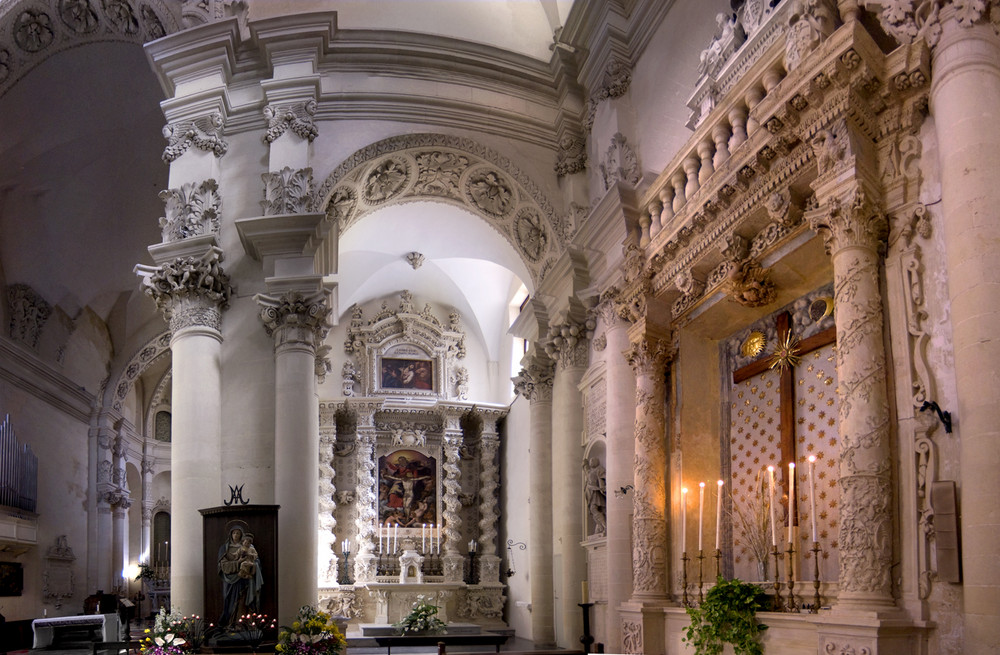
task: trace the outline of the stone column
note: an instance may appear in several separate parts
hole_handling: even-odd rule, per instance
[[[997,264],[997,245],[1000,241],[1000,193],[995,176],[1000,167],[1000,139],[995,118],[1000,107],[1000,38],[975,7],[964,7],[963,25],[958,22],[954,2],[941,9],[941,35],[932,56],[931,112],[935,121],[941,169],[942,223],[949,275],[948,286],[953,334],[955,375],[958,403],[956,411],[961,443],[961,534],[966,653],[1000,651],[1000,577],[996,561],[1000,560],[1000,516],[995,507],[1000,494],[1000,409],[997,400],[996,370],[1000,370],[1000,342],[994,336],[1000,315],[1000,268]]]
[[[254,299],[261,305],[261,316],[266,332],[274,339],[275,365],[275,502],[279,505],[278,528],[281,539],[278,561],[281,582],[278,599],[278,613],[282,621],[291,619],[302,605],[317,603],[317,569],[318,497],[319,410],[316,389],[317,352],[330,327],[328,320],[330,312],[327,293],[322,290],[307,295],[297,291],[290,291],[278,297],[259,295]]]
[[[112,529],[112,584],[111,589],[115,593],[128,595],[127,584],[125,577],[124,568],[129,556],[128,547],[128,510],[132,504],[130,499],[126,493],[122,493],[111,499]]]
[[[376,435],[373,415],[378,407],[377,403],[363,402],[361,403],[349,403],[349,407],[356,413],[357,423],[357,434],[355,451],[357,476],[356,519],[357,552],[354,568],[355,583],[374,582],[376,578],[376,557],[374,553],[374,543],[377,538],[376,528],[377,520],[377,488],[375,451]]]
[[[219,463],[221,459],[221,335],[222,310],[227,307],[231,289],[228,277],[221,268],[222,251],[214,245],[214,236],[203,236],[150,248],[160,267],[137,266],[137,272],[144,276],[145,292],[153,298],[169,323],[171,334],[172,367],[171,544],[184,545],[172,549],[171,572],[171,603],[184,614],[204,614],[203,541],[202,518],[198,510],[218,503],[222,490]]]
[[[886,216],[863,190],[855,187],[826,198],[820,208],[807,213],[809,225],[823,237],[833,262],[836,311],[840,449],[838,486],[840,493],[839,560],[840,564],[838,609],[876,611],[894,607],[891,591],[892,545],[892,489],[889,417],[880,279],[881,248],[888,229]]]
[[[522,369],[514,380],[516,392],[527,398],[530,403],[529,467],[530,484],[529,499],[530,528],[529,539],[529,576],[532,606],[531,611],[532,639],[536,646],[551,647],[555,645],[553,599],[552,516],[551,459],[553,366],[550,360],[538,357],[532,362],[527,370]]]
[[[464,559],[459,550],[459,545],[462,540],[461,502],[460,498],[461,488],[460,452],[463,441],[463,435],[461,425],[461,414],[457,412],[446,412],[444,419],[444,427],[443,445],[444,461],[443,465],[444,475],[443,483],[444,491],[442,517],[443,552],[444,576],[446,582],[462,582]]]
[[[667,566],[668,550],[666,503],[667,486],[666,395],[665,373],[670,351],[669,342],[640,330],[631,340],[631,346],[624,354],[636,375],[635,394],[634,455],[633,465],[632,572],[633,582],[631,600],[623,605],[621,613],[624,652],[662,653],[666,649],[661,607],[667,603],[668,570]]]
[[[497,553],[497,526],[499,519],[499,485],[498,466],[499,437],[496,427],[497,421],[503,416],[502,412],[483,411],[483,426],[480,444],[480,481],[479,504],[480,517],[479,526],[478,548],[479,585],[500,585],[500,559]]]
[[[561,562],[561,584],[556,590],[559,603],[557,620],[562,627],[562,633],[557,632],[558,645],[565,648],[574,647],[582,634],[581,585],[587,570],[586,552],[581,545],[584,535],[584,497],[582,468],[583,402],[580,384],[588,363],[588,341],[583,327],[571,321],[561,325],[550,328],[550,340],[546,346],[547,354],[557,359],[552,395],[552,506],[558,510],[553,512],[553,552]]]
[[[608,607],[606,652],[622,652],[620,616],[619,611],[620,605],[631,597],[633,585],[632,566],[632,527],[633,503],[630,495],[618,495],[612,492],[634,484],[634,474],[635,376],[624,354],[630,347],[625,323],[617,314],[613,303],[606,302],[601,307],[607,345],[605,349],[607,390],[606,409],[606,476],[608,493],[606,546],[607,550]]]
[[[150,565],[152,561],[152,546],[151,523],[152,511],[154,500],[152,496],[152,480],[154,472],[155,460],[144,457],[141,462],[142,483],[141,498],[142,513],[141,518],[140,553],[139,561]]]

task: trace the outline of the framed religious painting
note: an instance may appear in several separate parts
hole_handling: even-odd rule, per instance
[[[380,358],[378,373],[379,388],[385,391],[409,393],[433,393],[437,387],[435,365],[434,361],[425,357],[408,356],[404,353],[397,353],[392,356],[385,355]]]

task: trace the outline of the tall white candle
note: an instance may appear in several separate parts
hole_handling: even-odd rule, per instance
[[[715,546],[716,550],[720,550],[721,521],[722,501],[722,497],[724,481],[720,479],[717,483],[718,488],[717,501],[717,518],[716,523]]]
[[[774,503],[774,466],[768,466],[769,480],[769,495],[770,515],[772,538],[772,546],[777,546],[776,531],[775,505]]]
[[[687,488],[682,488],[681,493],[681,548],[682,552],[686,552],[686,501],[688,490]]]
[[[795,489],[795,466],[794,462],[790,462],[788,466],[789,470],[789,490],[788,513],[788,542],[793,543],[794,517],[796,504]]]
[[[703,509],[704,501],[705,483],[700,481],[699,485],[698,526],[698,550],[703,551]]]
[[[816,460],[816,456],[810,455],[808,459],[809,463],[808,474],[809,481],[810,509],[810,513],[812,533],[812,539],[814,542],[818,541],[817,537],[816,508],[816,497],[814,479],[814,467]]]
[[[393,526],[393,552],[397,552],[398,546],[398,523]]]
[[[421,531],[421,552],[426,552],[426,524],[422,522]]]

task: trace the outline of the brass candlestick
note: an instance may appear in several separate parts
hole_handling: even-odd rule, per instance
[[[703,549],[699,549],[699,553],[698,558],[699,564],[698,568],[699,576],[699,605],[703,603],[704,599],[703,584],[703,563],[705,558]]]
[[[815,590],[813,608],[811,609],[811,613],[817,613],[821,604],[819,570],[819,561],[820,547],[818,541],[813,541],[812,551],[814,558],[814,578],[813,585]]]
[[[773,546],[773,550],[772,554],[774,558],[775,565],[774,578],[774,588],[775,592],[774,597],[774,611],[783,611],[783,603],[781,593],[781,585],[779,575],[779,561],[780,555],[776,543]]]
[[[687,555],[686,551],[682,551],[682,562],[682,606],[687,607],[689,604],[687,589],[687,564],[689,559]]]
[[[716,561],[716,581],[721,577],[721,560],[722,554],[721,549],[717,548],[715,552],[714,557]]]
[[[788,602],[785,610],[789,612],[794,612],[798,609],[794,593],[794,542],[788,541],[788,561],[786,565],[786,576],[788,583]]]

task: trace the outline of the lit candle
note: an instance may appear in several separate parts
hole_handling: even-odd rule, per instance
[[[816,511],[816,504],[814,478],[814,467],[816,460],[816,456],[810,455],[808,459],[809,463],[808,475],[810,490],[810,511],[812,534],[812,539],[814,542],[818,541],[817,536]]]
[[[686,496],[688,492],[688,488],[682,488],[681,493],[681,548],[682,552],[686,552]]]
[[[426,553],[426,523],[423,522],[421,532],[422,542],[421,551]]]
[[[377,529],[378,529],[379,543],[379,552],[383,551],[382,545],[383,533],[383,529],[381,525],[379,525]]]
[[[721,520],[722,502],[722,496],[724,481],[720,479],[717,483],[718,488],[717,503],[716,537],[715,544],[716,550],[720,550]]]
[[[703,510],[705,486],[705,482],[699,482],[699,501],[698,510],[699,514],[698,521],[698,550],[703,551]]]
[[[397,552],[398,546],[398,523],[393,526],[393,552]]]
[[[794,516],[796,503],[795,492],[795,466],[794,462],[790,462],[788,466],[789,470],[789,490],[788,513],[788,542],[793,543]]]
[[[776,537],[776,524],[775,515],[774,492],[774,466],[768,466],[767,469],[769,473],[769,495],[770,515],[772,538],[772,546],[776,546],[777,542]]]

